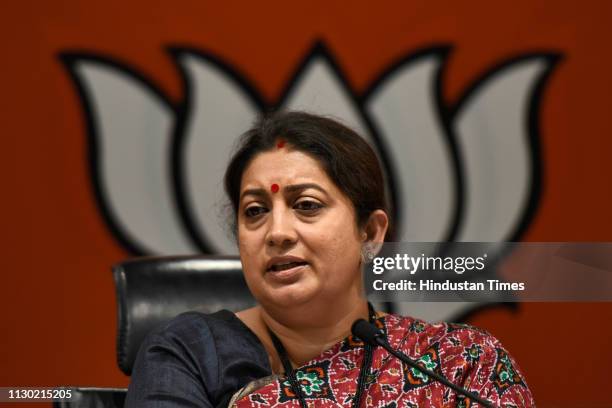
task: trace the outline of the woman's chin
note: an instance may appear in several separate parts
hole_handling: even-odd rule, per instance
[[[264,303],[270,304],[272,307],[292,308],[304,305],[313,300],[317,296],[318,290],[307,282],[299,282],[299,281],[292,284],[283,285],[269,288],[266,292],[265,297],[266,299]]]

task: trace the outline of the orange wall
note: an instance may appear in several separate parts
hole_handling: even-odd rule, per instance
[[[439,42],[454,44],[446,74],[444,95],[448,103],[454,103],[472,79],[500,60],[531,51],[558,51],[565,55],[548,82],[542,107],[541,132],[544,166],[544,188],[541,205],[525,239],[535,241],[612,241],[612,191],[610,97],[612,93],[612,63],[610,49],[612,3],[604,1],[574,2],[517,0],[513,2],[442,2],[420,1],[386,2],[385,8],[370,2],[269,2],[265,9],[257,2],[233,2],[191,1],[158,3],[140,0],[95,2],[66,0],[50,2],[10,2],[0,12],[2,44],[0,170],[2,189],[3,268],[0,297],[3,346],[0,350],[0,385],[75,385],[125,386],[128,381],[115,364],[115,310],[110,265],[127,256],[108,231],[97,210],[88,177],[84,115],[73,85],[57,57],[59,51],[86,50],[109,55],[135,66],[161,86],[177,102],[183,95],[176,70],[164,47],[179,44],[210,50],[241,70],[270,101],[276,99],[296,65],[315,40],[323,39],[335,55],[357,93],[395,59],[416,49]],[[503,310],[486,311],[475,317],[472,322],[496,334],[519,361],[540,406],[574,406],[605,401],[600,390],[609,385],[609,366],[612,361],[612,303],[568,304],[523,304],[516,314]]]

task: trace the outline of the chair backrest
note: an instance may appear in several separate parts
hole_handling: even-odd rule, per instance
[[[136,258],[118,264],[113,267],[113,274],[116,288],[118,311],[117,359],[119,367],[125,374],[130,375],[139,348],[146,335],[153,329],[183,312],[194,310],[210,313],[222,309],[236,311],[253,306],[255,302],[247,287],[242,274],[241,265],[238,257],[218,256],[174,256],[172,257],[156,257]]]

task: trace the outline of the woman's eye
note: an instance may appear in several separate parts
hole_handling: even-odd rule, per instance
[[[265,207],[257,206],[252,206],[245,209],[244,213],[247,218],[252,218],[262,214],[267,211]]]
[[[309,200],[304,200],[306,201],[301,201],[295,204],[294,207],[296,209],[304,212],[308,212],[312,213],[317,211],[324,207],[323,206],[323,205],[317,202]]]

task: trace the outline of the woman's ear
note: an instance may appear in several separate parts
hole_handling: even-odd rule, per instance
[[[362,230],[362,237],[363,243],[362,252],[363,262],[371,262],[374,257],[379,253],[384,241],[389,222],[386,212],[382,210],[376,210],[371,213],[366,224]]]
[[[365,225],[363,230],[365,238],[364,243],[368,241],[375,243],[380,243],[384,242],[386,232],[389,226],[389,220],[388,216],[385,211],[379,209],[372,212],[369,217],[367,222]]]

